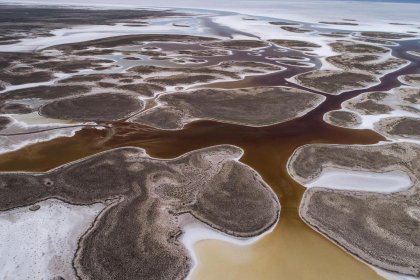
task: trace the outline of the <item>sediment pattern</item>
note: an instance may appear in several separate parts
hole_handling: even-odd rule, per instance
[[[143,108],[145,104],[140,100],[132,96],[120,94],[103,93],[101,94],[89,95],[58,100],[47,104],[40,108],[40,114],[51,118],[70,120],[89,121],[97,120],[104,121],[109,121],[121,119]]]
[[[333,111],[327,112],[324,116],[324,121],[333,125],[349,128],[354,127],[358,125],[362,122],[360,117],[356,114],[348,111],[341,111],[335,110],[337,111]]]
[[[320,175],[321,171],[330,168],[335,168],[373,172],[401,171],[407,173],[412,181],[412,186],[408,190],[387,194],[367,192],[328,189],[319,187],[307,189],[302,200],[299,213],[306,223],[335,242],[346,250],[368,263],[384,269],[404,274],[416,276],[420,276],[420,253],[418,249],[420,242],[420,235],[418,229],[420,221],[420,165],[418,160],[420,156],[420,146],[415,144],[400,143],[369,146],[322,145],[306,145],[296,150],[289,162],[289,171],[293,178],[304,185]]]
[[[43,200],[54,197],[70,203],[82,205],[111,200],[115,201],[98,218],[91,230],[81,239],[74,263],[77,275],[84,279],[180,279],[185,277],[190,270],[192,262],[188,252],[179,240],[186,216],[192,217],[224,233],[243,238],[255,236],[265,231],[276,223],[279,215],[280,205],[275,195],[255,171],[237,161],[243,153],[238,147],[223,145],[195,151],[172,160],[162,160],[149,157],[143,149],[127,147],[112,150],[62,166],[44,173],[0,173],[0,210],[5,211],[21,206],[30,205]]]
[[[206,129],[207,125],[230,129],[232,125],[196,124],[179,133],[147,128],[137,123],[164,130],[179,129],[196,120],[209,120],[237,125],[231,135],[223,130],[223,143],[238,143],[252,150],[250,154],[261,151],[261,158],[269,163],[261,171],[268,171],[275,161],[284,164],[284,155],[292,146],[338,139],[345,129],[325,125],[322,121],[341,127],[373,129],[387,138],[415,142],[419,140],[419,80],[415,44],[393,41],[418,37],[417,33],[362,32],[346,27],[360,25],[353,20],[321,21],[319,25],[278,21],[269,23],[267,18],[246,16],[242,20],[253,20],[258,25],[236,25],[235,21],[222,24],[216,20],[230,15],[195,15],[166,10],[104,10],[9,6],[1,5],[0,45],[17,53],[0,53],[0,109],[0,153],[62,136],[72,137],[83,127],[107,128],[99,133],[86,129],[70,140],[69,154],[88,137],[95,144],[72,156],[91,154],[94,147],[108,148],[131,144],[157,149],[177,151],[177,141],[167,141],[188,134],[185,141],[195,138],[191,149],[211,144],[216,130]],[[223,145],[195,151],[172,160],[155,159],[139,148],[119,148],[71,163],[45,173],[0,173],[0,209],[2,215],[13,222],[12,211],[49,212],[53,217],[48,225],[58,224],[51,243],[72,242],[73,247],[66,250],[66,273],[57,262],[57,255],[45,245],[48,254],[29,243],[31,250],[48,256],[60,268],[53,278],[110,279],[177,279],[186,277],[192,266],[191,256],[180,240],[186,225],[196,223],[239,238],[255,237],[272,227],[279,217],[280,206],[277,198],[256,172],[238,161],[243,151],[233,146]],[[336,146],[312,145],[299,148],[288,164],[293,178],[305,185],[327,169],[359,170],[367,174],[388,173],[388,187],[403,178],[402,189],[412,184],[410,189],[390,194],[334,190],[315,187],[305,192],[300,211],[304,221],[351,253],[379,268],[419,276],[419,152],[419,145],[405,143],[374,146]],[[101,214],[92,213],[81,228],[75,221],[79,233],[62,228],[46,205],[57,199],[74,207],[91,208],[96,203],[102,205]],[[278,187],[279,195],[293,212],[300,193],[286,184],[282,173],[268,179]],[[22,260],[40,268],[40,261],[27,254],[11,252],[8,256],[9,267],[21,269]],[[370,143],[380,137],[366,130],[341,141]],[[274,127],[258,129],[238,126],[269,126],[301,117],[326,100],[325,104],[307,118]],[[30,148],[11,156],[14,168],[20,168],[25,155],[39,155]],[[52,150],[46,142],[43,152],[57,151],[61,144],[54,140]],[[37,227],[47,227],[38,218],[24,214]],[[269,149],[278,143],[288,146],[278,154]],[[51,270],[53,264],[46,261],[41,269]],[[346,92],[343,96],[326,98],[319,93],[337,95]],[[61,33],[60,28],[75,28],[72,32]],[[312,260],[311,265],[318,268],[322,261]],[[110,37],[95,39],[102,32]],[[365,93],[374,84],[376,92]],[[263,30],[266,23],[276,28]],[[137,34],[146,30],[157,34]],[[61,214],[72,221],[69,212]],[[324,25],[341,26],[339,30]],[[341,111],[336,101],[343,102]],[[348,92],[364,89],[364,93]]]
[[[403,75],[398,78],[404,83],[411,86],[416,87],[420,87],[420,74],[413,74],[409,75]]]
[[[297,83],[305,87],[313,89],[327,93],[333,95],[337,95],[343,92],[352,90],[361,89],[371,86],[379,82],[378,78],[373,75],[364,73],[347,71],[335,70],[317,70],[308,72],[298,75],[294,77]]]
[[[7,127],[11,122],[11,119],[7,117],[3,116],[0,116],[0,131]]]
[[[187,123],[191,122],[198,119],[213,120],[250,126],[264,126],[282,122],[296,118],[307,113],[317,106],[325,99],[323,96],[300,90],[284,87],[262,87],[258,88],[251,88],[228,90],[204,89],[188,92],[165,95],[157,99],[161,105],[152,109],[148,110],[134,118],[132,121],[163,129],[180,129]]]
[[[402,117],[392,117],[388,118],[384,118],[375,124],[375,130],[379,131],[382,134],[390,138],[401,139],[399,138],[407,139],[420,140],[420,118]]]

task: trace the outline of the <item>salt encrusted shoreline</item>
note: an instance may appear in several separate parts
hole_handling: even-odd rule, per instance
[[[199,263],[194,247],[195,244],[201,241],[208,240],[217,240],[222,241],[241,246],[248,246],[253,244],[259,241],[272,232],[277,225],[279,220],[280,216],[279,216],[276,222],[269,228],[264,232],[257,236],[250,238],[243,238],[233,237],[225,234],[221,232],[217,231],[206,225],[202,225],[195,223],[191,223],[183,227],[184,232],[181,241],[188,250],[192,258],[192,263],[193,265],[189,273],[185,279],[191,279],[194,274],[195,269],[198,267]]]
[[[82,28],[78,30],[77,29],[67,30],[59,30],[59,32],[61,32],[74,31],[78,40],[85,40],[83,36],[77,37],[82,34],[78,34],[78,33],[82,33],[87,32],[85,33],[91,36],[103,36],[102,34],[94,34],[93,35],[92,30]],[[328,39],[324,40],[320,40],[321,41],[322,41],[321,45],[323,45],[319,49],[314,51],[314,54],[321,56],[327,56],[331,55],[331,52],[327,46],[326,48],[326,42],[328,42]],[[117,25],[109,28],[105,28],[106,30],[104,31],[119,32],[127,32],[127,29],[129,32],[133,31],[129,28],[123,27],[121,25]],[[263,30],[263,28],[258,27],[255,29],[256,28],[251,25],[246,28],[246,32],[248,32],[253,29],[253,33],[256,29],[259,33],[260,29],[263,34],[262,34],[265,39],[267,39],[266,35],[272,31],[267,29],[267,30]],[[234,27],[239,29],[241,28],[238,28],[238,24],[237,19],[233,19],[225,16],[220,22],[220,18],[219,17],[219,22],[223,23],[223,19],[227,22]],[[287,33],[287,30],[283,30],[281,34],[281,35],[288,34],[290,39],[291,38],[295,38],[298,36],[308,36],[306,35],[301,35],[293,34],[293,30],[288,30],[292,32]],[[162,26],[154,27],[155,26],[150,26],[149,30],[153,30],[155,33],[157,29],[158,30],[163,28],[168,29],[168,24]],[[321,69],[325,70],[325,67],[329,67],[332,68],[332,65],[327,65],[325,57],[321,57],[322,64]],[[362,24],[356,23],[358,24],[351,24],[352,28],[354,28],[358,29],[363,28],[363,24]],[[45,42],[43,43],[47,42],[46,46],[47,45],[51,43],[51,39],[53,40],[57,39],[57,37],[55,38],[47,38]],[[313,30],[309,30],[310,28],[307,26],[299,26],[306,29],[307,27],[308,31],[308,35],[313,33]],[[352,174],[355,172],[348,172],[350,173],[346,175],[350,177],[352,176],[356,176],[356,177],[361,174]],[[400,187],[403,188],[407,187],[406,184],[401,184],[403,180],[401,179],[402,180],[398,183],[401,183]],[[234,38],[239,38],[240,36],[244,36],[244,34],[241,35],[235,34]],[[319,38],[311,38],[312,42],[313,41],[315,40],[319,42]],[[399,177],[398,176],[394,174],[390,174],[392,178]],[[23,46],[24,48],[29,47],[31,48],[35,46],[31,45],[33,46]],[[239,25],[240,27],[244,27],[243,23],[242,23],[240,24]],[[176,27],[176,24],[172,23],[172,27]],[[89,28],[96,28],[99,26],[92,26]],[[362,177],[362,178],[366,178],[366,174],[365,173]],[[63,37],[64,37],[65,33],[61,34],[59,35]],[[353,186],[345,186],[350,188]],[[188,232],[184,235],[188,236]],[[65,39],[67,39],[72,36],[69,36]],[[59,37],[59,42],[62,42]],[[391,192],[395,191],[392,188]],[[175,237],[178,236],[176,232]],[[282,30],[279,27],[278,30]],[[293,79],[289,80],[293,82]],[[50,40],[49,43],[46,41]],[[216,18],[216,23],[218,20]],[[405,181],[402,183],[406,183],[406,181]],[[272,226],[276,225],[274,224],[274,222]],[[276,33],[271,33],[274,34],[278,34]],[[194,229],[190,230],[194,231]],[[185,23],[184,26],[182,27],[185,27]],[[340,175],[341,173],[337,174]],[[168,90],[168,88],[165,89]],[[356,26],[358,27],[353,27]]]
[[[416,202],[419,192],[419,174],[416,168],[416,160],[420,151],[420,145],[405,143],[383,144],[365,146],[359,145],[306,145],[297,149],[289,159],[288,166],[288,171],[292,178],[308,188],[305,192],[301,202],[299,214],[304,221],[315,230],[325,236],[345,250],[363,261],[382,269],[419,277],[420,268],[416,262],[420,257],[414,246],[418,240],[415,223],[419,220],[420,207]],[[380,184],[381,180],[371,181],[356,188],[352,184],[358,182],[341,182],[324,176],[335,173],[338,167],[348,180],[362,172],[362,179],[369,173],[374,172],[373,180],[379,176],[386,180],[391,179],[395,181],[389,185]],[[404,231],[399,231],[394,225],[404,225]],[[304,157],[311,160],[302,165]],[[383,209],[393,209],[391,214]],[[398,176],[401,172],[406,175]]]
[[[417,88],[409,86],[400,86],[389,91],[381,92],[367,92],[350,99],[343,102],[340,110],[328,112],[323,116],[324,120],[332,125],[355,129],[368,129],[373,130],[385,137],[388,140],[394,142],[400,142],[402,141],[416,143],[420,143],[418,133],[420,125],[420,119],[417,110],[420,108],[416,101],[420,91]],[[335,112],[340,113],[346,113],[358,119],[356,123],[340,123],[333,120],[330,115]]]
[[[36,113],[30,113],[21,115],[15,114],[3,114],[11,121],[2,129],[0,129],[0,154],[2,154],[18,150],[24,147],[34,144],[49,141],[61,137],[72,137],[79,131],[85,128],[103,129],[107,127],[90,122],[80,123],[67,121],[63,121],[45,118],[40,116]]]
[[[186,277],[192,267],[192,260],[188,258],[192,253],[178,243],[185,226],[201,222],[215,230],[243,240],[259,236],[271,230],[278,221],[280,210],[279,201],[271,189],[256,172],[246,165],[238,162],[244,151],[236,146],[220,145],[191,152],[174,159],[166,160],[149,157],[143,149],[129,147],[114,149],[69,163],[44,173],[32,173],[18,172],[0,173],[0,179],[9,187],[1,191],[0,208],[5,212],[17,207],[32,205],[50,197],[60,198],[72,204],[86,204],[118,198],[117,202],[103,212],[89,231],[80,241],[74,263],[78,277],[95,277],[103,279],[114,279],[119,275],[127,279],[142,277],[154,277],[158,279],[167,279],[168,274],[177,279]],[[131,252],[133,259],[125,263],[123,267],[113,265],[114,257],[125,253]],[[151,256],[147,252],[157,241],[161,249]],[[86,188],[83,178],[89,181],[89,188]],[[157,263],[150,262],[153,257],[159,258]],[[30,187],[31,193],[24,192],[26,187]],[[137,219],[128,219],[133,213]],[[108,242],[111,235],[113,242]],[[153,264],[153,269],[147,266]],[[132,238],[132,242],[126,242]]]
[[[323,169],[319,176],[311,181],[304,184],[306,188],[320,187],[343,190],[351,190],[369,192],[392,193],[409,189],[414,184],[406,173],[397,171],[377,172],[357,171],[345,169],[327,167]]]
[[[51,198],[37,203],[33,206],[25,206],[6,211],[0,212],[0,226],[2,230],[0,234],[0,258],[2,265],[0,272],[0,278],[5,279],[28,279],[35,277],[53,279],[58,276],[67,279],[72,279],[76,278],[72,263],[73,258],[78,246],[78,241],[94,221],[96,217],[107,205],[100,203],[82,206],[69,204],[60,200]]]
[[[324,96],[300,90],[284,87],[259,87],[257,88],[248,88],[228,90],[216,89],[204,89],[164,95],[156,100],[157,104],[156,106],[141,113],[130,120],[131,121],[161,129],[168,130],[176,130],[183,129],[185,125],[197,120],[211,120],[219,122],[255,127],[260,127],[269,126],[288,121],[302,116],[308,113],[317,107],[326,99]],[[226,112],[225,108],[229,102],[231,111]],[[183,102],[183,107],[177,107],[177,102]],[[291,103],[287,103],[294,98],[297,100]],[[220,113],[216,118],[214,111]],[[277,102],[279,98],[283,102]],[[306,106],[301,106],[304,102]],[[175,104],[171,104],[172,100]]]

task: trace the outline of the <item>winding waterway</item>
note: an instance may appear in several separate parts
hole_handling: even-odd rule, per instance
[[[103,151],[117,147],[130,146],[143,147],[152,157],[172,158],[193,150],[219,144],[231,144],[241,147],[246,152],[241,160],[256,170],[273,189],[279,198],[282,207],[280,220],[273,232],[252,245],[246,246],[233,245],[222,241],[208,240],[198,242],[194,247],[200,263],[193,273],[192,279],[362,279],[382,279],[371,268],[351,256],[304,224],[297,213],[304,188],[291,179],[286,170],[287,161],[295,149],[303,145],[313,143],[354,144],[374,144],[386,139],[371,130],[353,130],[332,126],[324,122],[322,118],[325,112],[340,108],[341,102],[368,91],[388,90],[401,84],[396,77],[403,74],[420,73],[420,58],[407,54],[407,50],[414,50],[419,41],[403,41],[399,47],[393,47],[393,56],[411,60],[411,64],[382,78],[380,84],[368,89],[347,92],[337,96],[326,95],[326,101],[310,113],[297,119],[273,126],[255,128],[209,121],[197,121],[178,131],[165,131],[126,122],[111,122],[112,127],[101,130],[87,127],[70,138],[59,138],[48,142],[35,144],[0,156],[0,171],[45,171],[65,163]],[[241,81],[215,83],[210,87],[225,88],[236,88],[256,86],[292,86],[284,79],[295,75],[300,71],[308,71],[308,68],[290,68],[285,71],[268,75],[248,77]],[[248,55],[244,58],[233,53],[231,59],[262,61],[264,58]],[[211,65],[227,58],[213,58]],[[266,49],[267,55],[273,49]],[[312,61],[318,66],[318,61]]]

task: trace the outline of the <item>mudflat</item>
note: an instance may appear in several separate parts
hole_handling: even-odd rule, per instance
[[[350,128],[359,125],[362,121],[360,117],[356,114],[352,112],[346,111],[341,111],[335,110],[337,111],[331,111],[324,114],[324,120],[328,123],[338,126]]]
[[[284,87],[261,87],[259,88],[249,88],[228,90],[214,89],[202,89],[193,91],[176,93],[161,96],[156,100],[159,104],[157,107],[147,110],[135,117],[132,121],[143,124],[162,129],[180,129],[186,124],[195,120],[215,120],[220,122],[231,123],[249,126],[265,126],[283,122],[302,116],[316,107],[326,98],[323,96],[305,91]]]
[[[308,72],[295,76],[294,78],[296,82],[305,87],[317,90],[326,93],[333,95],[337,95],[345,91],[347,91],[365,88],[375,84],[379,82],[379,81],[374,75],[357,72],[346,71],[332,70],[317,70]]]
[[[108,93],[101,93],[63,99],[51,102],[41,107],[39,111],[41,115],[51,118],[68,120],[89,121],[109,121],[122,119],[126,117],[130,114],[142,109],[144,107],[144,103],[139,99],[135,97],[127,95]]]
[[[358,191],[328,189],[320,187],[311,188],[306,190],[300,206],[300,214],[306,223],[357,257],[368,263],[387,270],[414,276],[420,276],[420,253],[417,249],[420,241],[420,235],[418,231],[420,207],[419,201],[420,193],[420,167],[418,159],[420,155],[420,146],[415,144],[400,143],[372,146],[322,145],[306,145],[296,150],[289,161],[288,169],[293,178],[303,184],[308,182],[319,176],[322,171],[334,168],[380,173],[390,171],[397,171],[406,173],[413,181],[410,189],[388,194]]]
[[[127,147],[107,151],[57,168],[44,173],[0,173],[0,209],[4,211],[24,205],[33,205],[40,201],[53,197],[70,203],[83,205],[112,200],[109,207],[97,218],[93,226],[80,240],[74,261],[74,266],[79,277],[92,279],[184,279],[191,268],[192,261],[189,253],[180,241],[186,222],[201,222],[221,232],[243,238],[259,235],[276,223],[280,210],[280,205],[274,193],[255,171],[238,161],[244,151],[234,146],[222,145],[195,151],[172,160],[162,160],[149,157],[143,149]]]

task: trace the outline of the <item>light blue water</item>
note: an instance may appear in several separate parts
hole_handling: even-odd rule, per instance
[[[171,8],[183,8],[206,9],[225,11],[237,12],[251,15],[273,17],[283,19],[295,20],[305,22],[317,22],[323,20],[339,20],[345,18],[351,18],[363,22],[378,22],[382,23],[391,22],[399,22],[420,24],[420,0],[308,0],[152,0],[120,0],[118,1],[112,0],[5,0],[0,0],[0,3],[12,3],[55,4],[81,5],[94,6],[118,7]]]

